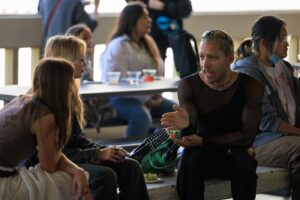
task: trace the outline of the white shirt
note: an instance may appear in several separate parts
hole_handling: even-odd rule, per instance
[[[273,82],[274,88],[277,93],[283,107],[288,116],[289,120],[289,122],[293,125],[295,125],[295,119],[296,109],[295,100],[293,99],[293,95],[289,86],[288,81],[288,80],[284,71],[284,66],[283,68],[284,63],[281,61],[274,66],[276,67],[269,67],[265,66],[266,71],[269,77]]]
[[[100,59],[100,63],[102,70],[102,81],[105,82],[107,81],[107,72],[114,71],[121,71],[121,78],[127,77],[127,71],[142,71],[142,69],[156,69],[156,65],[155,61],[145,47],[141,47],[133,41],[126,35],[122,35],[110,41]],[[150,95],[136,95],[134,96],[129,96],[141,100],[139,101],[146,102],[150,97]]]

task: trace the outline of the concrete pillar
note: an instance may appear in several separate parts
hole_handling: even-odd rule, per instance
[[[292,64],[298,63],[297,62],[297,56],[299,53],[299,37],[294,35],[289,35],[288,39],[289,43],[289,46],[287,60]]]
[[[12,84],[17,84],[18,82],[18,48],[14,48],[12,49],[5,49],[5,85]]]
[[[32,50],[31,55],[31,79],[32,79],[35,68],[40,59],[40,49],[38,48],[31,48],[31,52]]]

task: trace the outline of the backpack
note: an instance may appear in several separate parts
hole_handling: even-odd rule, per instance
[[[169,44],[173,51],[174,59],[176,70],[181,78],[192,74],[196,72],[200,69],[200,64],[198,50],[197,42],[194,36],[190,33],[184,30],[183,30],[178,33],[179,34],[171,35],[168,37],[169,41]]]
[[[141,167],[144,173],[167,173],[174,172],[176,163],[175,160],[177,155],[177,151],[179,147],[175,144],[173,142],[169,137],[170,134],[174,134],[175,137],[178,138],[180,132],[175,130],[171,131],[164,129],[157,130],[151,135],[143,141],[143,143],[136,148],[130,153],[130,157],[138,161],[141,165]]]

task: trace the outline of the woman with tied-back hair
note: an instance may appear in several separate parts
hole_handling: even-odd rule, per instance
[[[81,39],[85,42],[86,46],[85,56],[85,60],[87,65],[82,76],[82,81],[86,80],[91,81],[93,80],[93,60],[94,46],[92,33],[89,27],[86,25],[82,23],[71,26],[66,32],[65,35],[71,35],[77,37]]]
[[[122,78],[128,77],[126,76],[127,71],[141,71],[144,69],[157,69],[159,75],[163,75],[163,62],[153,38],[149,34],[151,27],[151,23],[146,6],[140,2],[133,2],[128,4],[122,11],[118,19],[115,29],[112,33],[106,48],[101,58],[102,78],[103,82],[107,80],[107,72],[114,71],[120,71]],[[173,110],[172,108],[173,102],[165,98],[163,98],[161,94],[150,95],[117,96],[110,97],[111,106],[117,111],[117,118],[128,122],[128,127],[126,131],[126,138],[142,138],[151,132],[152,124],[152,118],[159,118],[162,114]]]
[[[300,200],[300,115],[300,106],[297,97],[297,92],[299,86],[296,84],[298,80],[294,76],[294,70],[290,63],[282,59],[287,56],[288,44],[287,35],[288,37],[287,24],[283,19],[273,16],[261,16],[253,25],[251,34],[253,44],[254,52],[245,52],[247,55],[243,58],[236,61],[233,66],[233,69],[248,74],[261,82],[265,88],[262,106],[262,114],[258,133],[254,142],[254,146],[257,160],[259,165],[284,168],[288,168],[290,172],[292,195],[293,200]]]
[[[251,39],[252,38],[246,38],[240,45],[237,49],[236,52],[236,60],[241,59],[245,57],[249,56],[253,54],[253,43]]]
[[[71,63],[65,60],[60,59],[48,58],[40,61],[34,72],[32,89],[28,94],[17,97],[7,104],[0,112],[0,199],[69,199],[82,198],[91,199],[92,197],[89,191],[88,181],[83,169],[77,166],[62,153],[62,147],[66,144],[70,137],[71,133],[71,98],[74,88],[74,69]],[[40,164],[28,170],[24,167],[17,168],[20,162],[37,149]]]
[[[79,97],[78,89],[79,81],[78,81],[72,96],[72,105],[71,109],[72,117],[72,131],[71,138],[65,146],[63,151],[69,159],[89,173],[89,177],[90,189],[93,195],[94,199],[109,200],[125,199],[126,200],[145,200],[149,199],[142,171],[137,161],[125,157],[129,153],[122,148],[113,147],[113,146],[104,147],[92,142],[87,139],[83,132],[83,112],[82,103]],[[45,57],[59,57],[67,59],[72,62],[75,68],[74,79],[80,79],[86,65],[84,61],[85,48],[85,44],[82,40],[72,36],[53,36],[48,41],[45,50]],[[117,193],[117,187],[119,187],[119,193]],[[33,158],[30,162],[34,162]],[[28,164],[32,165],[35,163],[30,163]]]

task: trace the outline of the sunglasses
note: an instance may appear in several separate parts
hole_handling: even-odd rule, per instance
[[[204,32],[201,37],[201,40],[212,40],[218,42],[222,50],[225,54],[227,56],[231,54],[232,51],[233,53],[234,44],[232,38],[226,33],[220,30],[209,30]]]
[[[220,30],[208,30],[210,31],[206,31],[202,34],[201,39],[215,39],[213,38],[219,39],[225,41],[229,43],[233,43],[233,42],[230,36],[224,32]]]

